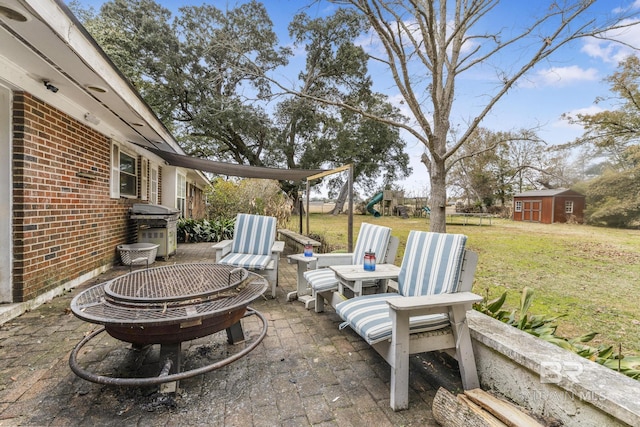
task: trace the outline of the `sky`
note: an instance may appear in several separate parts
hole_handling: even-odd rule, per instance
[[[562,119],[562,114],[594,113],[607,107],[607,102],[596,103],[596,98],[610,96],[609,85],[603,80],[616,71],[619,61],[631,53],[631,49],[600,40],[579,40],[557,52],[551,59],[540,63],[503,98],[480,125],[495,131],[506,131],[537,127],[539,136],[549,144],[559,144],[571,141],[582,134],[582,129]],[[495,74],[494,70],[487,67],[471,70],[458,81],[456,88],[456,102],[452,117],[452,124],[464,127],[478,107],[482,105]],[[550,2],[518,0],[502,1],[486,24],[487,31],[495,31],[496,27],[506,32],[520,28],[526,23],[524,18],[543,11]],[[413,173],[410,177],[396,184],[405,190],[405,196],[427,196],[429,187],[427,170],[420,160],[423,150],[423,144],[407,136],[403,136],[407,143],[406,151],[409,155]],[[290,45],[287,27],[293,16],[311,1],[305,0],[262,0],[272,20],[281,45]],[[406,108],[385,69],[371,63],[370,71],[374,80],[374,89],[388,95],[391,102],[402,110]],[[640,0],[597,0],[591,13],[600,18],[611,15],[621,9],[640,9]],[[180,6],[210,4],[220,9],[231,8],[244,1],[228,0],[155,0],[175,14]],[[323,1],[304,10],[312,17],[326,16],[331,6]],[[632,43],[640,40],[640,26],[615,35],[617,39]],[[77,0],[84,8],[93,7],[97,10],[104,0]],[[377,49],[369,37],[362,45],[369,51]],[[505,67],[510,66],[506,57]]]

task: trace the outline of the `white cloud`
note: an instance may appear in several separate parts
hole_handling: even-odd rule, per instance
[[[605,111],[604,109],[596,105],[590,105],[592,106],[576,109],[571,111],[567,113],[568,115],[575,116],[579,114],[587,115],[591,115],[599,113]]]
[[[637,48],[640,37],[640,25],[634,25],[640,23],[640,20],[625,20],[620,23],[623,25],[633,25],[628,27],[606,32],[603,36],[609,40],[605,40],[598,38],[587,38],[581,50],[591,57],[599,59],[606,63],[610,63],[617,64],[626,57],[633,54],[638,52],[630,46]],[[640,0],[637,0],[634,4],[634,8],[640,8]]]
[[[537,71],[522,83],[521,87],[532,88],[537,88],[546,86],[559,87],[565,87],[574,84],[599,80],[598,71],[594,68],[585,69],[575,65],[564,67],[553,67]]]

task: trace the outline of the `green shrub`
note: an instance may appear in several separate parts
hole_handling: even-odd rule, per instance
[[[490,301],[485,300],[473,306],[476,310],[496,319],[575,353],[590,360],[617,371],[636,380],[640,380],[640,356],[623,356],[620,345],[617,353],[611,345],[602,345],[594,347],[583,344],[592,340],[598,333],[592,332],[570,340],[556,335],[557,326],[555,322],[560,316],[529,315],[528,311],[533,300],[533,289],[526,287],[522,291],[519,308],[510,312],[501,309],[506,299],[506,291],[497,299]]]
[[[206,219],[199,220],[180,218],[177,223],[177,232],[178,242],[182,243],[209,242],[217,242],[223,240],[232,238],[235,220],[235,218],[229,219],[208,220]]]

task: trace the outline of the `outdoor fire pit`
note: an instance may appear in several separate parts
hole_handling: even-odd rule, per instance
[[[265,278],[241,268],[215,264],[177,264],[131,272],[108,282],[94,286],[77,295],[71,302],[71,309],[75,316],[88,322],[105,325],[76,345],[70,357],[70,368],[82,378],[98,383],[124,385],[147,385],[169,383],[220,368],[236,360],[255,348],[266,335],[267,325],[265,318],[258,312],[247,306],[262,294],[269,285]],[[118,378],[96,375],[80,368],[77,362],[78,352],[85,344],[104,330],[113,337],[140,347],[152,344],[161,344],[161,373],[157,378]],[[257,315],[263,324],[262,332],[256,340],[242,350],[223,360],[194,370],[180,372],[182,342],[204,337],[223,330],[227,331],[228,342],[233,345],[245,339],[240,320],[247,315]]]

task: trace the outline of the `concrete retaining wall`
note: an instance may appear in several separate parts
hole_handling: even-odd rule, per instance
[[[480,379],[483,388],[500,394],[535,413],[560,419],[566,426],[591,426],[595,427],[625,425],[640,426],[640,382],[609,369],[491,318],[472,309],[468,317]]]

